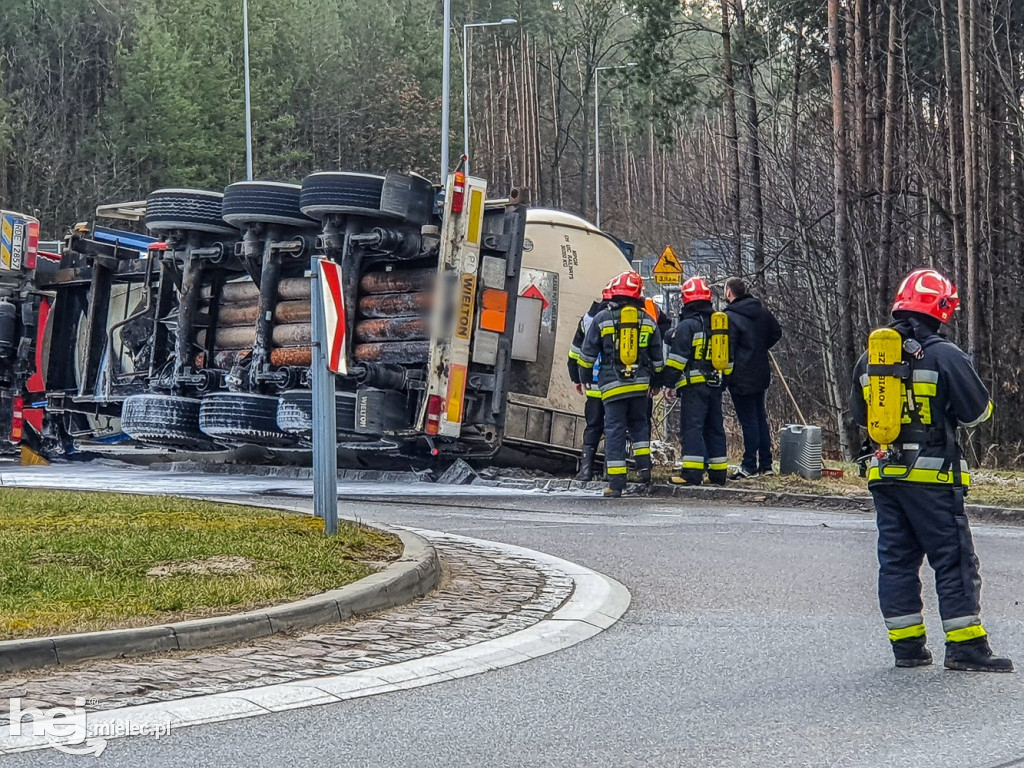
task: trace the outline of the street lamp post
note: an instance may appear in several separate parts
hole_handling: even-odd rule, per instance
[[[248,15],[248,0],[243,0],[244,76],[245,129],[246,145],[246,166],[247,180],[251,181],[253,177],[252,136],[251,109],[250,70]]]
[[[443,62],[442,85],[441,148],[441,184],[446,186],[449,167],[450,100],[450,42],[451,20],[451,0],[443,0]]]
[[[618,65],[600,66],[595,68],[594,77],[594,155],[595,177],[595,200],[596,226],[600,229],[601,221],[600,173],[599,132],[599,97],[598,85],[599,71],[626,68],[636,66],[635,61]]]
[[[463,25],[463,140],[463,154],[467,159],[465,165],[465,172],[469,174],[469,105],[468,62],[468,29],[475,27],[484,27],[517,24],[517,19],[509,17],[496,22],[484,22],[468,23]]]

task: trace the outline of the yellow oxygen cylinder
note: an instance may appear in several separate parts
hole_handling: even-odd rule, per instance
[[[902,361],[902,337],[895,329],[881,328],[871,332],[868,341],[868,387],[867,410],[868,431],[870,438],[881,446],[888,446],[898,439],[902,427],[903,393],[904,384],[896,371]]]
[[[620,363],[628,367],[635,366],[639,355],[639,337],[640,323],[639,310],[632,306],[625,306],[620,311],[618,350]]]
[[[730,356],[728,315],[724,312],[714,312],[711,316],[710,358],[713,368],[720,373],[727,373],[731,362]]]

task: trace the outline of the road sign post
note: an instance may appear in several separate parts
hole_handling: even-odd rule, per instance
[[[314,508],[314,514],[324,520],[325,534],[336,535],[338,524],[337,479],[337,435],[334,376],[328,368],[328,317],[323,289],[331,282],[325,275],[325,270],[340,272],[339,266],[314,255],[311,260],[312,340],[312,429]],[[340,316],[344,324],[344,310]]]

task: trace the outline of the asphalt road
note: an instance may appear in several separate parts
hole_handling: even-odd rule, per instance
[[[372,499],[342,502],[342,513],[365,519],[446,531],[530,547],[588,566],[620,580],[631,590],[634,602],[622,621],[597,637],[559,653],[472,678],[327,706],[179,730],[164,739],[136,738],[111,741],[101,759],[37,752],[0,758],[1,766],[279,766],[916,766],[955,765],[989,768],[1024,765],[1024,675],[972,675],[933,668],[895,670],[875,599],[874,529],[870,517],[796,510],[692,506],[674,500],[508,495]],[[1024,663],[1024,529],[976,526],[975,535],[982,563],[984,614],[996,648]],[[928,623],[940,663],[943,649],[929,571],[925,569]]]

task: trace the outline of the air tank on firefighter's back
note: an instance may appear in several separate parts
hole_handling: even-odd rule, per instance
[[[16,343],[16,327],[17,307],[5,297],[0,298],[0,355],[7,356]]]

